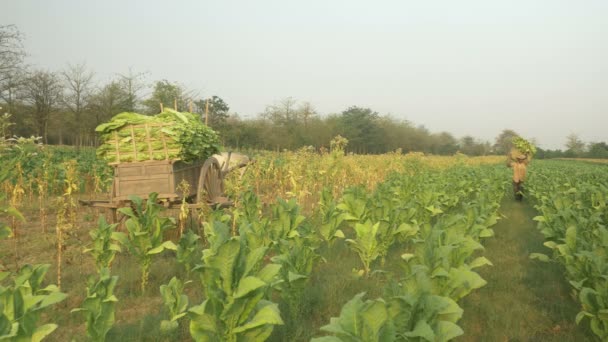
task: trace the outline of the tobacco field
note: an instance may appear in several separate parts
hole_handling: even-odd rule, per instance
[[[256,162],[226,178],[226,192],[235,206],[219,210],[167,209],[151,200],[132,199],[133,206],[120,209],[120,223],[112,223],[104,209],[79,206],[78,199],[106,199],[113,171],[95,157],[95,150],[38,146],[24,141],[3,152],[0,179],[0,339],[11,341],[301,341],[482,341],[489,330],[495,340],[608,340],[608,167],[574,161],[532,161],[523,205],[512,205],[511,170],[505,166],[505,157],[425,156],[421,154],[347,155],[340,151],[321,154],[304,149],[294,152],[250,152]],[[497,332],[493,320],[510,318],[499,310],[499,303],[489,299],[497,285],[503,287],[510,301],[543,288],[512,291],[518,283],[511,265],[495,252],[509,246],[503,239],[509,230],[527,226],[526,235],[513,235],[514,241],[528,244],[516,255],[528,265],[552,273],[552,282],[536,278],[539,287],[559,283],[561,297],[545,296],[546,302],[560,302],[561,317],[534,332],[509,328]],[[508,224],[519,215],[523,224],[512,229]],[[535,316],[521,317],[520,313],[511,318],[534,322]],[[539,293],[532,305],[545,309]],[[552,316],[550,307],[537,316]]]

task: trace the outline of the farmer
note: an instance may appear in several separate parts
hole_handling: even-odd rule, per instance
[[[528,156],[524,154],[518,154],[513,162],[513,159],[509,163],[509,167],[513,168],[513,186],[515,198],[516,200],[521,201],[523,197],[523,183],[525,179],[526,173],[526,168],[529,161]]]

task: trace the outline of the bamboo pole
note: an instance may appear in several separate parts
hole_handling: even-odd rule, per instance
[[[189,112],[192,113],[193,111],[193,103],[191,99],[190,98],[189,105]]]
[[[177,100],[178,99],[174,98],[174,110],[177,111]]]
[[[208,113],[209,101],[207,98],[205,105],[205,124],[208,125]]]
[[[163,104],[161,101],[160,105],[160,109],[161,113],[164,112]]]

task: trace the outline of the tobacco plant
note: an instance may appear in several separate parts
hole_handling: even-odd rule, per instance
[[[199,305],[191,307],[187,312],[190,319],[190,332],[193,338],[198,341],[225,341],[229,342],[244,341],[262,341],[269,337],[275,325],[283,324],[277,304],[273,303],[266,299],[269,287],[274,283],[281,266],[276,264],[262,265],[268,247],[249,248],[246,240],[239,237],[233,237],[225,241],[216,240],[214,246],[204,254],[201,272],[201,281],[204,287],[206,300]],[[226,233],[218,236],[225,236],[230,233]]]
[[[0,340],[5,339],[13,341],[40,341],[49,335],[57,328],[57,324],[49,323],[41,325],[37,324],[41,314],[50,306],[62,301],[68,296],[64,293],[60,292],[58,287],[54,285],[49,285],[43,288],[42,283],[50,265],[24,265],[13,277],[13,285],[8,287],[0,286]]]
[[[160,286],[160,290],[165,306],[168,310],[170,320],[161,320],[161,331],[165,333],[171,332],[177,330],[179,327],[179,320],[187,315],[189,301],[187,296],[183,292],[184,286],[190,282],[182,283],[178,278],[173,277],[168,284],[162,285]]]
[[[93,341],[105,341],[107,333],[112,327],[115,321],[115,308],[118,300],[114,294],[114,289],[118,280],[118,276],[111,276],[109,268],[102,268],[99,272],[98,277],[93,275],[88,278],[87,295],[80,307],[71,311],[74,312],[82,312],[86,317],[86,328],[87,336]]]
[[[192,270],[196,265],[196,264],[201,257],[202,248],[200,244],[200,236],[199,236],[191,230],[189,230],[184,234],[182,234],[178,242],[176,252],[176,259],[178,263],[182,265],[186,271],[187,278],[189,278]]]
[[[117,224],[108,224],[103,216],[100,216],[98,222],[97,229],[89,231],[92,242],[89,247],[83,250],[84,253],[90,253],[95,260],[95,264],[99,274],[105,268],[111,268],[112,263],[117,253],[122,251],[119,245],[115,241],[115,235],[114,235]]]
[[[141,269],[141,288],[143,294],[148,281],[149,271],[153,256],[162,253],[165,249],[176,250],[177,246],[171,241],[163,241],[164,232],[175,227],[174,218],[164,217],[160,216],[162,206],[156,203],[158,194],[152,192],[145,203],[142,199],[136,196],[131,196],[130,199],[133,204],[133,208],[122,208],[118,211],[129,217],[125,223],[127,230],[127,234],[120,232],[113,233],[113,238],[119,241],[134,256],[138,259]]]

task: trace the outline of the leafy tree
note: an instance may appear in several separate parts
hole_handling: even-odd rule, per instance
[[[451,155],[455,153],[458,149],[458,143],[457,139],[453,137],[450,133],[446,132],[442,132],[440,133],[436,133],[431,135],[431,151],[433,154],[444,155]]]
[[[589,149],[588,154],[590,158],[600,158],[604,159],[608,158],[608,144],[605,142],[597,142],[595,143],[590,143],[589,145]]]
[[[371,109],[352,106],[342,112],[340,119],[340,133],[349,140],[349,150],[361,153],[378,153],[384,151],[384,141],[382,138],[382,131],[378,125],[379,114]]]
[[[504,129],[496,138],[495,143],[493,147],[496,154],[507,154],[511,150],[512,146],[512,138],[519,136],[516,132],[510,129]]]
[[[200,114],[203,119],[205,118],[205,111],[208,105],[208,123],[211,127],[216,128],[224,126],[229,116],[229,107],[224,100],[219,97],[215,95],[210,98],[206,99],[202,99],[194,103],[196,107],[195,112]]]

